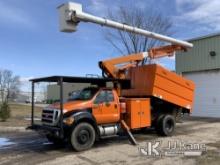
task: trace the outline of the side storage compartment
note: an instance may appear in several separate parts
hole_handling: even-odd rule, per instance
[[[125,120],[128,126],[132,129],[136,129],[140,128],[147,127],[151,126],[151,121],[150,104],[150,99],[148,98],[127,98],[126,100],[125,98],[126,108],[126,116]]]

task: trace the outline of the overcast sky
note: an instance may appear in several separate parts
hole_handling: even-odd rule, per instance
[[[88,73],[93,74],[100,74],[97,62],[103,59],[119,56],[120,54],[111,47],[105,40],[103,36],[104,30],[99,26],[92,24],[81,23],[76,33],[67,34],[59,32],[58,25],[58,15],[56,7],[65,2],[61,0],[0,0],[0,68],[12,70],[15,74],[20,75],[24,81],[32,77],[37,77],[53,75],[83,76]],[[172,30],[174,33],[173,37],[181,39],[187,39],[220,31],[220,0],[214,0],[139,0],[75,0],[75,2],[79,2],[83,4],[84,11],[98,16],[105,17],[108,10],[117,11],[119,6],[125,6],[134,5],[140,8],[146,9],[150,7],[161,12],[173,21],[173,26]],[[174,69],[174,58],[167,58],[159,62],[170,69]]]

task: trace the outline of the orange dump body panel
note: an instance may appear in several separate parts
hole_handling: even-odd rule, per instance
[[[192,110],[195,86],[193,82],[184,78],[183,77],[160,66],[156,64],[149,64],[151,65],[140,66],[132,68],[129,71],[126,78],[132,79],[131,80],[131,89],[122,90],[120,95],[127,97],[149,97],[153,96],[166,101],[185,108],[190,110],[191,111]]]
[[[127,98],[126,100],[125,98],[126,108],[126,114],[125,121],[130,128],[133,129],[145,127],[147,127],[151,126],[151,122],[150,105],[150,99],[148,98],[133,98],[131,99]]]

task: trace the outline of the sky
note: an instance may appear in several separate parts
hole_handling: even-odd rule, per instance
[[[0,68],[12,70],[15,75],[19,75],[24,85],[30,78],[55,75],[84,76],[87,74],[100,74],[100,70],[98,67],[98,61],[114,57],[121,56],[104,38],[104,28],[94,24],[84,23],[80,23],[77,32],[73,33],[63,33],[59,32],[57,6],[68,1],[58,0],[0,0]],[[83,4],[83,11],[102,17],[106,17],[108,10],[115,11],[121,6],[125,6],[133,5],[142,9],[153,8],[159,11],[173,21],[172,31],[174,32],[172,37],[180,39],[188,39],[220,31],[220,12],[219,8],[220,4],[219,0],[141,0],[71,0]],[[175,62],[175,58],[165,58],[159,62],[164,66],[173,70]]]

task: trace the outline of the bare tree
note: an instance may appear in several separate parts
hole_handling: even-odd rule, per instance
[[[117,21],[140,28],[166,35],[171,35],[171,30],[172,24],[171,20],[162,15],[160,12],[157,12],[151,9],[147,10],[145,10],[134,7],[124,8],[126,7],[119,7],[121,8],[117,11],[119,12],[111,13],[113,12],[108,12],[108,17],[109,17],[114,20]],[[129,54],[147,51],[150,48],[163,44],[162,42],[154,39],[143,36],[128,32],[126,32],[118,30],[117,31],[111,30],[106,30],[106,34],[105,37],[108,42],[119,52],[122,54]]]
[[[0,70],[0,90],[1,98],[1,102],[8,102],[8,99],[11,98],[15,98],[17,95],[19,91],[20,82],[19,78],[20,80],[19,76],[14,76],[12,71],[8,70]]]

